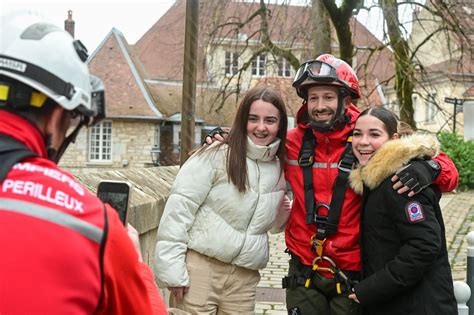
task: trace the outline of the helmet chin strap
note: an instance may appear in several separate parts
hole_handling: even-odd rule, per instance
[[[52,138],[51,134],[48,134],[45,138],[45,143],[48,156],[48,159],[56,163],[57,164],[68,147],[70,143],[74,143],[76,138],[82,127],[82,126],[86,125],[86,120],[82,119],[78,125],[70,135],[64,139],[63,143],[61,145],[58,150],[54,149],[51,145],[51,138]]]
[[[347,95],[345,91],[340,91],[338,94],[338,103],[335,115],[334,116],[329,123],[320,123],[310,118],[310,126],[314,129],[321,132],[331,132],[335,130],[341,130],[346,125],[349,120],[349,116],[345,114],[344,105],[344,100]]]

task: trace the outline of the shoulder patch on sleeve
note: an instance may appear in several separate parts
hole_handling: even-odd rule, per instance
[[[407,203],[405,209],[409,223],[415,223],[419,221],[423,221],[425,219],[422,205],[418,202],[414,201],[410,201],[412,202]]]

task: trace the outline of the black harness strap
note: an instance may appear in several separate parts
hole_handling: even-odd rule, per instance
[[[105,276],[104,271],[104,259],[106,243],[108,236],[108,228],[109,228],[107,211],[104,203],[103,207],[104,215],[104,232],[102,240],[100,245],[99,260],[100,265],[101,283],[101,291],[99,299],[96,308],[96,312],[99,311],[102,305],[104,297]]]
[[[314,209],[315,202],[314,198],[313,175],[314,152],[316,144],[316,140],[312,133],[312,129],[308,128],[305,132],[302,143],[298,159],[298,165],[302,168],[303,172],[304,188],[304,195],[306,210],[306,223],[309,224],[313,223]]]
[[[17,163],[28,157],[38,156],[33,152],[26,146],[22,143],[10,137],[0,133],[0,184],[2,183],[13,166]]]
[[[313,173],[314,153],[316,145],[316,141],[311,128],[307,128],[304,135],[298,159],[298,163],[303,172],[305,204],[306,210],[306,224],[317,223],[316,239],[322,240],[337,232],[337,228],[347,186],[348,177],[355,161],[355,157],[352,151],[352,132],[349,134],[346,146],[338,164],[338,175],[336,179],[328,212],[328,217],[319,216],[315,207]],[[328,206],[325,204],[318,204],[317,207]]]
[[[338,175],[337,175],[333,191],[330,205],[330,209],[327,222],[325,226],[326,235],[321,235],[322,238],[316,235],[317,238],[323,239],[328,235],[331,235],[336,233],[341,212],[343,204],[349,176],[355,162],[355,157],[352,150],[352,131],[347,138],[345,149],[338,164]]]

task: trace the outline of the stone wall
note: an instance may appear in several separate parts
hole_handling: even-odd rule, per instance
[[[126,120],[112,120],[112,161],[100,162],[91,162],[88,157],[89,149],[88,145],[89,129],[83,128],[77,138],[75,143],[70,145],[61,160],[60,167],[68,169],[75,173],[81,172],[88,172],[103,169],[126,169],[138,167],[144,167],[152,163],[150,151],[154,144],[156,144],[156,129],[158,126],[156,122]]]
[[[164,206],[170,191],[173,182],[178,170],[178,166],[167,166],[165,167],[140,168],[110,171],[84,174],[85,173],[74,174],[76,179],[86,187],[90,191],[95,194],[98,185],[101,180],[112,180],[127,181],[132,184],[133,188],[131,196],[131,205],[128,215],[129,223],[135,227],[140,235],[141,247],[144,261],[153,269],[155,269],[153,261],[158,226],[163,212]]]

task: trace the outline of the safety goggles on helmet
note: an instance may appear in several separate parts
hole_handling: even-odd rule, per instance
[[[316,60],[312,60],[304,63],[300,66],[294,78],[292,85],[294,88],[299,89],[300,85],[309,78],[310,79],[316,82],[327,83],[333,82],[338,80],[336,69],[330,65],[324,62]]]

